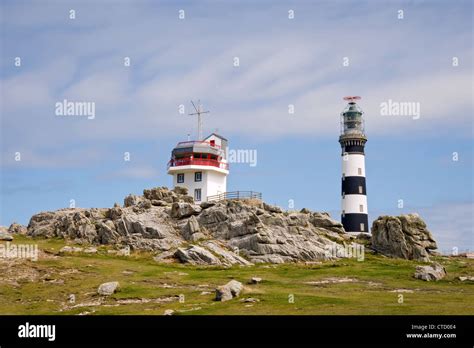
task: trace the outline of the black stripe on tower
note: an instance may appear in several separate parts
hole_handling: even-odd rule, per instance
[[[350,177],[345,177],[342,179],[341,192],[343,195],[354,194],[366,195],[366,181],[365,177],[359,176],[348,176]]]
[[[347,138],[343,138],[342,135],[339,141],[340,142],[343,156],[345,153],[352,154],[364,154],[364,150],[365,144],[367,140],[366,138],[359,138],[355,139]]]
[[[357,213],[352,213],[350,214],[344,214],[342,217],[342,223],[346,232],[368,232],[368,216],[367,214]]]
[[[351,153],[364,154],[364,146],[362,145],[349,145],[343,147],[343,153],[345,152],[350,154]]]

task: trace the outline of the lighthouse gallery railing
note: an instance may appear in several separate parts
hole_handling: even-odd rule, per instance
[[[214,201],[229,200],[250,199],[256,199],[261,200],[263,195],[259,192],[251,191],[232,191],[230,192],[226,192],[221,194],[210,196],[207,197],[207,201]]]
[[[188,165],[200,165],[217,167],[219,168],[228,170],[229,166],[228,163],[223,162],[216,160],[209,159],[193,158],[183,158],[185,159],[180,159],[170,160],[168,164],[168,168],[171,167],[183,166]]]

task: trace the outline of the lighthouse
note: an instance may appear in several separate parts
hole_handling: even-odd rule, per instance
[[[187,188],[189,195],[193,197],[196,203],[209,200],[208,198],[226,193],[227,177],[229,173],[229,166],[227,162],[227,152],[228,140],[215,132],[202,139],[202,115],[209,111],[202,111],[202,107],[199,102],[197,107],[193,104],[196,112],[189,115],[196,115],[198,119],[198,139],[179,142],[173,149],[171,154],[171,158],[168,164],[168,174],[172,175],[173,179],[173,186]]]
[[[343,99],[349,102],[341,114],[341,132],[339,140],[342,150],[341,158],[342,162],[342,204],[341,221],[346,232],[353,233],[368,232],[368,215],[366,189],[365,154],[364,150],[367,139],[364,129],[364,123],[363,112],[355,101],[360,99],[360,97],[346,97]]]

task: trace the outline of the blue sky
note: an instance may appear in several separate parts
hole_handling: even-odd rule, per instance
[[[380,215],[418,212],[424,218],[443,251],[473,249],[473,171],[472,2],[466,1],[216,1],[183,2],[131,1],[19,1],[1,2],[1,175],[0,225],[9,225],[13,220],[26,224],[33,213],[67,207],[71,198],[81,207],[108,207],[129,193],[139,194],[145,188],[172,184],[165,167],[174,144],[197,132],[194,118],[178,114],[178,105],[184,104],[188,113],[191,99],[201,99],[211,114],[205,117],[205,134],[217,130],[230,140],[230,149],[257,149],[258,165],[232,164],[227,190],[261,190],[266,201],[286,207],[291,199],[296,207],[327,211],[339,220],[341,171],[339,137],[339,114],[345,106],[344,95],[362,95],[360,106],[365,112],[368,141],[366,148],[367,185],[370,221]],[[96,102],[96,118],[55,116],[55,103],[63,100]],[[421,118],[380,115],[380,103],[390,100],[421,103]],[[288,104],[295,105],[295,114],[288,114]],[[123,161],[124,152],[130,152],[131,162]],[[131,66],[124,67],[124,57],[130,57]],[[21,57],[21,67],[14,65],[15,57]],[[179,10],[185,10],[185,19],[178,19]],[[14,161],[15,152],[21,152],[21,161]],[[404,209],[397,208],[399,198],[404,200]],[[70,9],[75,10],[76,19],[69,19]],[[288,19],[288,10],[294,10],[294,19]],[[452,161],[453,152],[458,152],[459,161]],[[233,66],[235,56],[239,58],[240,67]],[[349,66],[343,66],[344,57],[349,58]],[[459,66],[453,66],[453,57],[458,58]],[[403,19],[398,19],[398,10],[403,10]]]

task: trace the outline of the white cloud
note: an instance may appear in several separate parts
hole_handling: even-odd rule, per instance
[[[310,21],[306,17],[291,24],[262,8],[230,15],[224,5],[208,7],[219,13],[210,13],[202,7],[190,9],[186,21],[179,21],[173,8],[168,8],[176,17],[153,12],[143,6],[121,6],[107,11],[107,19],[101,20],[104,7],[90,7],[78,4],[79,19],[73,23],[51,19],[52,27],[70,25],[61,31],[39,30],[46,25],[41,15],[48,17],[61,15],[66,6],[47,10],[39,6],[37,15],[23,14],[19,23],[7,18],[7,25],[30,31],[37,30],[30,55],[41,48],[40,57],[47,61],[36,62],[35,67],[3,80],[2,96],[6,118],[2,119],[6,144],[13,144],[20,137],[24,148],[69,143],[71,139],[92,142],[152,139],[165,134],[184,135],[195,126],[192,118],[177,114],[178,104],[185,104],[189,109],[189,99],[201,98],[211,114],[204,123],[207,129],[219,128],[226,135],[258,135],[261,139],[296,135],[335,136],[339,131],[339,113],[345,106],[341,98],[350,93],[363,95],[361,105],[366,113],[366,127],[369,135],[388,134],[418,135],[437,134],[448,126],[458,127],[461,132],[467,133],[472,122],[472,74],[467,63],[472,56],[472,49],[462,42],[470,33],[459,32],[450,40],[445,40],[440,51],[438,31],[427,32],[422,23],[408,21],[403,24],[390,20],[393,8],[365,11],[363,23],[359,13],[336,22],[325,18],[318,22]],[[94,122],[59,121],[53,118],[52,104],[65,98],[97,101],[97,116]],[[421,102],[421,119],[413,120],[408,117],[378,117],[380,103],[388,99]],[[450,54],[461,56],[461,67],[450,67]],[[329,6],[326,13],[329,17],[341,15],[339,6]],[[438,18],[435,10],[424,13],[424,20]],[[132,67],[123,67],[123,56],[131,56]],[[349,68],[342,67],[342,57],[347,55],[351,59]],[[231,65],[234,55],[240,58],[241,66],[237,68]],[[288,114],[288,104],[295,104],[295,115]],[[16,9],[10,13],[12,17],[20,16]],[[237,26],[239,15],[246,21]],[[278,5],[275,9],[276,13],[286,6]],[[356,33],[347,30],[351,28],[357,28]]]

